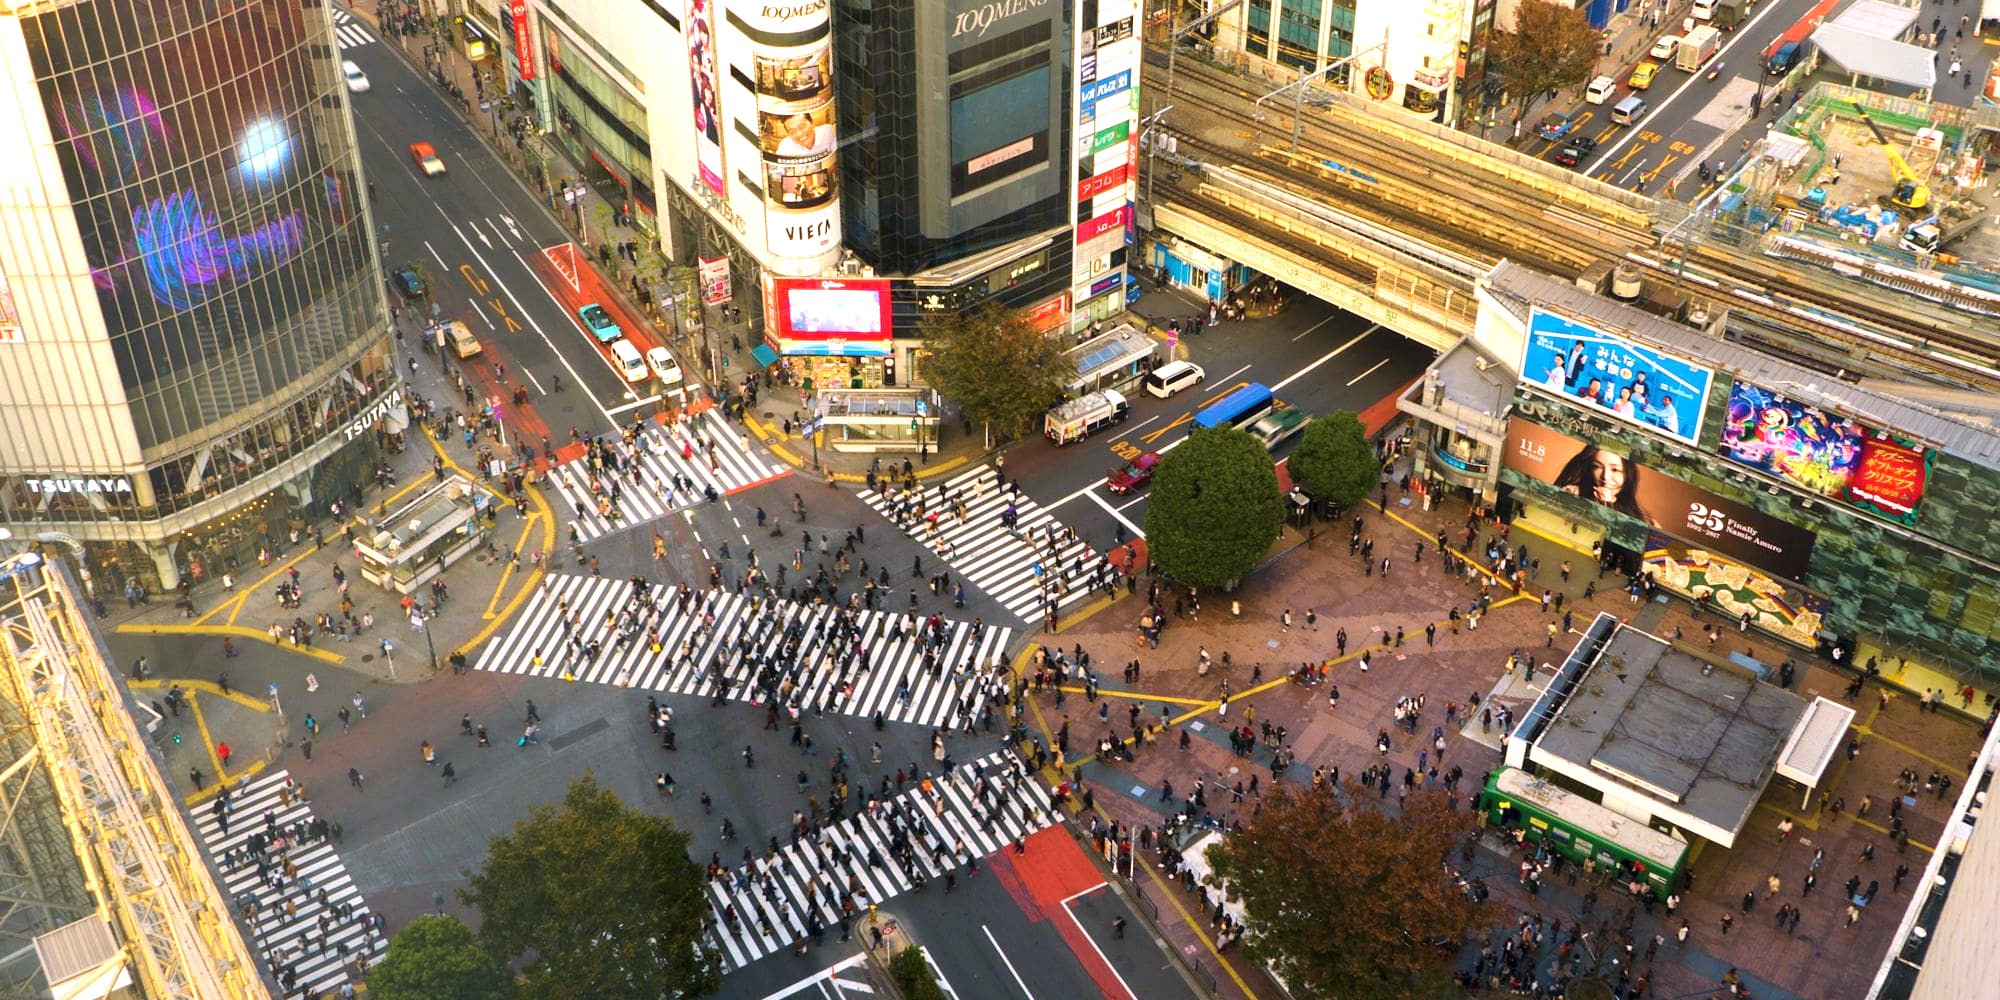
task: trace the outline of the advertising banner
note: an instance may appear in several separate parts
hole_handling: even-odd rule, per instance
[[[1698,442],[1703,411],[1715,373],[1708,369],[1537,308],[1531,312],[1521,373],[1523,381],[1533,387],[1641,427],[1654,429],[1691,445]]]
[[[891,283],[885,279],[828,279],[772,278],[771,317],[782,355],[856,356],[887,356],[892,352]]]
[[[1127,210],[1127,204],[1121,203],[1117,209],[1084,221],[1079,224],[1077,231],[1077,243],[1082,244],[1121,227]]]
[[[1644,523],[1659,532],[1788,579],[1805,579],[1815,538],[1813,532],[1643,466],[1614,451],[1576,439],[1515,416],[1510,421],[1503,466]]]
[[[684,27],[691,77],[692,120],[696,134],[696,160],[701,181],[718,197],[725,197],[721,143],[721,126],[716,75],[717,57],[710,0],[687,0]]]
[[[1659,586],[1693,600],[1708,600],[1710,607],[1737,621],[1748,615],[1752,624],[1780,638],[1808,648],[1814,648],[1827,604],[1826,599],[1713,553],[1654,532],[1650,534],[1641,564]]]
[[[508,9],[518,66],[518,76],[522,81],[535,79],[535,66],[531,33],[528,22],[528,5],[526,0],[511,0]]]
[[[764,170],[768,241],[773,254],[788,257],[813,257],[832,247],[837,239],[837,134],[831,77],[830,41],[827,35],[810,29],[825,27],[828,9],[823,5],[803,5],[785,10],[810,11],[817,25],[785,24],[786,29],[819,35],[819,40],[803,47],[782,49],[760,46],[754,54],[760,146]]]
[[[713,306],[727,303],[731,298],[731,271],[729,258],[725,256],[716,258],[701,258],[699,262],[698,274],[703,293],[703,300],[706,305]]]
[[[1754,384],[1738,381],[1731,388],[1727,421],[1723,429],[1720,450],[1725,457],[1774,476],[1790,484],[1905,525],[1915,525],[1935,454],[1919,445],[1869,427],[1856,420],[1806,405]]]

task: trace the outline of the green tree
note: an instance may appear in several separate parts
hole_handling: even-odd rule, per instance
[[[504,980],[501,966],[479,947],[470,928],[454,917],[424,914],[413,919],[393,937],[385,957],[370,969],[369,994],[373,1000],[493,1000],[501,996]]]
[[[934,970],[919,948],[910,945],[896,954],[889,963],[889,974],[907,1000],[946,1000],[946,995],[938,983]]]
[[[1272,786],[1250,826],[1209,851],[1217,877],[1226,880],[1245,905],[1248,950],[1288,981],[1295,996],[1338,996],[1355,1000],[1414,1000],[1447,995],[1454,956],[1429,944],[1439,940],[1459,940],[1483,926],[1484,917],[1446,868],[1446,859],[1473,827],[1471,813],[1450,811],[1445,792],[1421,791],[1407,798],[1398,816],[1374,807],[1374,795],[1350,782],[1344,802],[1329,789],[1287,784]]]
[[[1149,559],[1172,579],[1199,586],[1220,587],[1229,585],[1263,558],[1277,537],[1285,513],[1271,456],[1257,439],[1243,431],[1224,428],[1196,430],[1183,444],[1164,455],[1153,476],[1145,524]]]
[[[1364,497],[1376,483],[1379,467],[1363,426],[1354,412],[1341,409],[1306,426],[1288,462],[1288,468],[1293,480],[1315,498],[1328,499],[1341,506],[1352,504]]]
[[[948,310],[924,315],[919,326],[928,356],[923,363],[922,376],[931,387],[955,401],[967,418],[1009,437],[1029,432],[1044,411],[1059,401],[1076,373],[1074,361],[1066,352],[1065,339],[1032,329],[1025,311],[1009,311],[992,302],[968,314]]]
[[[1599,32],[1590,26],[1585,9],[1541,0],[1524,0],[1517,7],[1512,31],[1495,32],[1489,44],[1489,65],[1499,75],[1507,91],[1516,99],[1516,119],[1525,118],[1536,103],[1562,88],[1585,82],[1593,73],[1602,42]]]
[[[509,832],[490,841],[486,860],[460,895],[482,915],[476,939],[497,962],[521,968],[520,991],[527,996],[565,1000],[626,1000],[631,997],[684,998],[710,994],[720,986],[720,960],[702,938],[711,913],[700,868],[688,859],[689,836],[666,818],[648,815],[628,807],[611,791],[585,776],[572,782],[560,808],[541,804]]]

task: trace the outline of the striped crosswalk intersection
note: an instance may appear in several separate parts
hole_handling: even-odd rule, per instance
[[[617,685],[678,694],[723,695],[734,700],[757,700],[774,692],[784,704],[935,727],[959,727],[976,717],[989,695],[1004,692],[1004,657],[1013,630],[957,621],[878,611],[859,611],[704,589],[580,575],[550,574],[502,637],[481,652],[478,669]]]
[[[375,37],[349,13],[336,9],[333,14],[336,34],[342,49],[358,47],[375,41]]]
[[[714,928],[726,965],[736,969],[805,938],[816,928],[837,928],[843,916],[864,913],[869,904],[882,902],[1052,824],[1054,820],[1047,788],[1026,773],[1016,758],[1003,751],[954,768],[948,777],[932,778],[870,810],[864,809],[738,868],[711,873],[708,889],[716,917]]]
[[[305,790],[281,770],[252,778],[247,784],[195,808],[196,829],[215,866],[222,888],[247,923],[256,949],[287,996],[303,988],[306,995],[320,996],[356,978],[356,961],[375,962],[386,949],[386,936],[369,928],[369,910],[334,849],[325,823],[318,822],[304,798]]]
[[[890,488],[862,491],[861,496],[874,509],[946,561],[954,571],[1026,622],[1041,623],[1047,616],[1087,597],[1098,574],[1109,571],[1102,557],[1025,493],[1000,488],[998,472],[984,464],[936,486],[925,485],[910,493]]]
[[[726,495],[789,472],[754,449],[742,435],[710,411],[696,416],[692,421],[663,427],[648,420],[630,444],[616,434],[605,435],[585,456],[559,465],[551,471],[550,482],[572,512],[567,521],[578,542],[585,542],[625,527],[649,521],[704,500],[708,489]]]

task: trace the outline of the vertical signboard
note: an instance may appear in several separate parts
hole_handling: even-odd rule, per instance
[[[747,4],[726,14],[729,21],[750,43],[754,74],[758,143],[761,160],[769,249],[778,257],[811,258],[831,250],[838,238],[837,131],[832,81],[830,8],[823,0],[799,0],[788,3]]]
[[[713,258],[700,258],[698,272],[703,294],[703,300],[706,305],[715,306],[729,302],[731,298],[731,272],[730,261],[727,256]]]
[[[1125,245],[1124,232],[1134,215],[1128,208],[1133,196],[1133,166],[1139,102],[1139,42],[1136,36],[1138,6],[1130,0],[1099,0],[1093,22],[1081,25],[1077,34],[1076,115],[1078,141],[1074,199],[1076,209],[1073,260],[1073,290],[1079,313],[1094,319],[1123,308],[1122,296],[1111,303],[1099,298],[1124,287],[1118,253]]]
[[[719,197],[725,195],[721,143],[721,127],[717,81],[717,56],[710,0],[687,0],[684,28],[691,76],[692,121],[694,125],[697,167],[702,183]]]
[[[536,69],[533,52],[532,35],[529,28],[527,0],[511,0],[508,9],[518,67],[518,78],[525,81],[535,79]]]

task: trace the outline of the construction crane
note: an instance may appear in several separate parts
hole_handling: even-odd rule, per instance
[[[1882,203],[1913,212],[1921,212],[1929,205],[1930,192],[1920,175],[1916,173],[1865,111],[1858,103],[1853,103],[1854,109],[1885,153],[1895,175],[1895,185],[1891,193],[1879,197]]]

